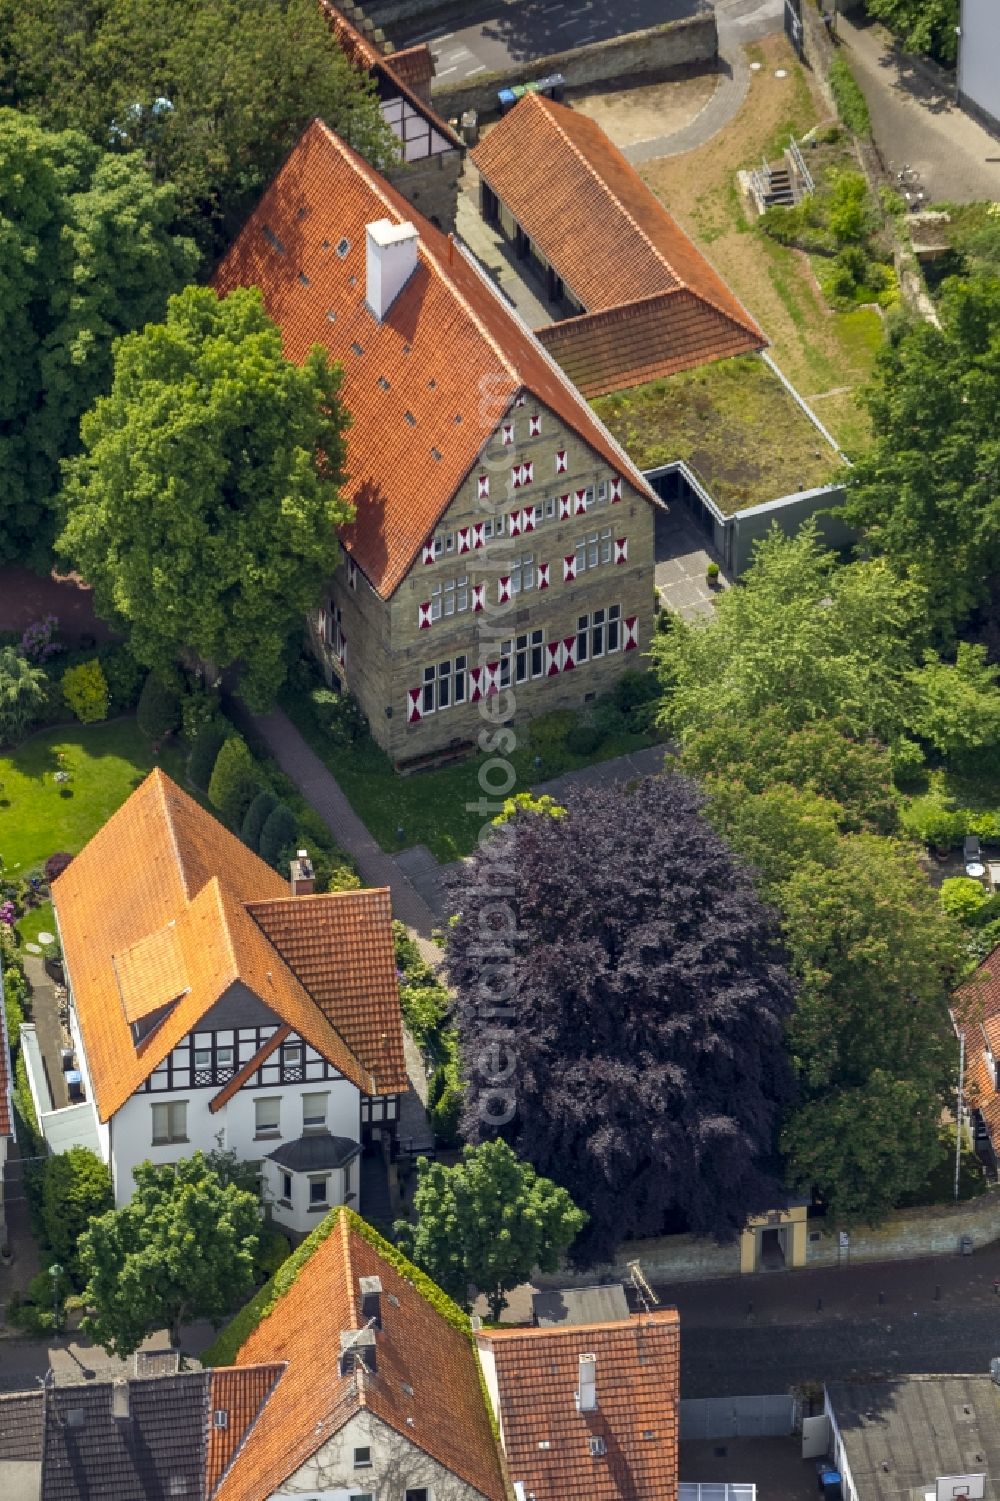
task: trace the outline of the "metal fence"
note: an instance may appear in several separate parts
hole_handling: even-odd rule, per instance
[[[786,1395],[766,1395],[680,1400],[680,1440],[787,1436],[795,1432],[799,1421],[798,1404],[793,1397]]]

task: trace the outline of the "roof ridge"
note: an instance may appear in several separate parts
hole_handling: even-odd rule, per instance
[[[627,1319],[607,1320],[583,1323],[530,1326],[513,1326],[480,1331],[481,1338],[490,1340],[497,1338],[508,1340],[519,1338],[561,1337],[571,1338],[583,1333],[611,1331],[627,1331],[651,1326],[666,1328],[679,1327],[679,1312],[675,1306],[662,1308],[629,1315]]]
[[[623,203],[606,179],[600,175],[566,131],[558,119],[547,107],[553,102],[538,93],[531,92],[523,97],[537,101],[567,145],[593,179],[597,181],[651,250],[654,256],[670,273],[678,283],[678,287],[692,290],[689,283],[676,270]],[[582,119],[590,119],[582,115]]]
[[[167,794],[167,785],[179,791],[183,790],[158,766],[153,768],[149,775],[154,779],[162,804],[164,819],[173,851],[175,864],[180,876],[181,884],[188,903],[194,898],[189,884],[186,867],[183,860],[174,820],[174,811]]]

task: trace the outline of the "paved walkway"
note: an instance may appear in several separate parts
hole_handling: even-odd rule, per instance
[[[905,163],[919,171],[921,184],[931,200],[967,202],[1000,199],[1000,141],[954,104],[951,82],[943,74],[902,52],[884,29],[867,21],[859,14],[838,17],[838,33],[848,61],[869,103],[874,138],[884,158],[898,171]]]
[[[718,85],[712,97],[693,120],[678,130],[624,148],[623,153],[634,165],[679,154],[702,146],[723,129],[742,107],[748,91],[750,74],[744,47],[753,40],[782,29],[783,0],[717,0],[716,13],[719,41]]]
[[[719,593],[730,585],[721,571],[714,587],[707,582],[708,563],[719,560],[708,548],[707,538],[684,521],[680,504],[675,502],[670,513],[659,511],[656,516],[655,585],[666,608],[688,620],[712,616]]]

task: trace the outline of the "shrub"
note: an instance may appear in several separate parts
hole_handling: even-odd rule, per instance
[[[339,850],[321,848],[313,841],[303,840],[309,850],[313,866],[316,892],[320,894],[329,891],[355,890],[361,888],[361,882],[355,870]],[[301,839],[303,833],[300,822],[299,834]]]
[[[897,782],[904,782],[912,780],[918,776],[924,767],[924,755],[919,743],[906,737],[899,737],[890,748],[890,756],[893,773]]]
[[[206,726],[199,732],[192,746],[188,761],[188,774],[192,784],[203,791],[207,790],[217,758],[230,733],[228,727],[220,721]]]
[[[279,800],[271,790],[265,789],[258,793],[250,804],[242,824],[240,833],[243,842],[256,852],[259,848],[261,833],[268,817],[277,805]]]
[[[63,651],[64,647],[53,640],[58,628],[58,618],[53,614],[47,614],[43,619],[33,622],[25,629],[20,642],[20,651],[23,656],[35,664],[42,665],[54,655]]]
[[[457,1046],[457,1038],[453,1032],[447,1035],[448,1058],[437,1069],[430,1084],[428,1100],[430,1121],[438,1144],[447,1149],[453,1149],[462,1143],[459,1129],[464,1093],[460,1071]]]
[[[294,849],[298,834],[298,823],[291,809],[284,803],[278,803],[268,815],[262,827],[258,850],[262,859],[276,868],[280,868],[283,855],[290,848]]]
[[[988,900],[987,894],[980,882],[968,877],[946,878],[941,885],[939,896],[943,910],[961,922],[966,923],[976,914]]]
[[[632,669],[624,672],[615,685],[612,696],[614,702],[623,712],[628,713],[637,708],[651,703],[659,698],[661,690],[655,672],[645,672]]]
[[[180,724],[180,691],[177,681],[155,670],[148,674],[139,697],[137,709],[137,723],[139,728],[150,740],[157,742],[177,730]]]
[[[567,732],[565,743],[567,750],[574,756],[586,757],[595,753],[603,741],[604,735],[602,729],[594,722],[584,722],[575,725]]]
[[[41,1227],[49,1252],[66,1270],[76,1285],[82,1285],[83,1275],[77,1256],[79,1238],[93,1218],[112,1208],[114,1204],[111,1177],[107,1167],[96,1154],[85,1148],[76,1146],[68,1151],[48,1158],[42,1165],[41,1184]]]
[[[866,99],[845,60],[838,56],[831,65],[829,72],[829,81],[838,113],[842,121],[854,134],[866,139],[871,137],[871,119]]]
[[[46,689],[49,681],[43,669],[32,664],[11,646],[0,648],[0,743],[17,741],[40,715],[46,702]]]
[[[137,704],[146,674],[145,668],[136,660],[127,643],[113,643],[102,648],[98,654],[109,690],[111,709],[117,712],[124,712],[133,709]]]
[[[903,811],[901,821],[904,827],[924,843],[935,849],[945,851],[960,843],[967,830],[967,819],[961,812],[949,810],[939,801],[931,796],[914,800],[910,807]]]
[[[706,565],[706,577],[709,582],[713,582],[717,581],[720,575],[720,569],[718,563],[713,560]]]
[[[232,735],[222,746],[218,753],[208,786],[208,798],[229,828],[238,831],[252,801],[263,788],[264,778],[242,737]]]
[[[982,812],[968,812],[967,817],[967,832],[977,835],[980,839],[991,843],[1000,842],[1000,814],[989,811]]]
[[[260,1283],[266,1282],[278,1271],[291,1254],[291,1244],[285,1235],[275,1226],[266,1224],[261,1227],[257,1249],[254,1256],[254,1271],[256,1280]]]
[[[337,692],[325,686],[312,688],[309,694],[311,709],[317,726],[335,744],[345,746],[355,743],[367,733],[367,723],[356,701],[352,695]]]
[[[95,658],[86,663],[67,669],[62,678],[62,691],[65,702],[77,719],[86,724],[99,722],[107,719],[109,706],[109,691],[107,681],[99,661]]]
[[[24,1021],[24,1012],[21,1004],[14,990],[11,978],[12,972],[5,972],[3,978],[4,1009],[8,1044],[11,1050],[19,1045],[21,1027]]]
[[[201,731],[218,720],[220,713],[219,696],[216,690],[206,688],[198,683],[189,683],[187,689],[180,700],[181,722],[181,729],[184,740],[191,746]]]
[[[604,737],[612,737],[626,732],[628,728],[628,718],[624,711],[610,697],[601,700],[595,705],[593,713],[593,722],[600,730]]]
[[[49,856],[44,865],[44,878],[47,883],[51,884],[68,866],[72,862],[73,856],[65,852],[56,852]]]
[[[404,1022],[422,1053],[429,1057],[441,1057],[441,1032],[448,1015],[450,1001],[447,990],[435,979],[428,983],[403,985],[400,991],[400,1003]]]

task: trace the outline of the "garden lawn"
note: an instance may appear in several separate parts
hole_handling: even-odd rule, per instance
[[[135,789],[156,763],[183,783],[183,756],[179,747],[167,746],[155,760],[149,742],[139,731],[133,717],[91,726],[75,725],[51,729],[30,738],[17,748],[0,754],[0,851],[6,876],[25,875],[42,866],[47,857],[57,851],[76,853]],[[54,772],[68,770],[71,780],[62,786],[54,781]]]
[[[476,757],[438,769],[400,776],[380,748],[367,735],[349,747],[337,746],[318,728],[306,697],[290,690],[283,695],[282,708],[335,777],[354,810],[384,850],[390,852],[424,843],[439,862],[448,863],[473,851],[482,827],[494,814],[501,797],[483,793],[477,776],[486,758]],[[596,762],[627,754],[652,743],[654,736],[623,731],[610,734],[593,754],[576,756],[562,746],[531,738],[533,731],[540,737],[545,735],[545,719],[518,732],[519,746],[509,758],[518,778],[508,795],[527,790],[529,785]]]
[[[799,138],[816,124],[833,119],[814,82],[800,65],[783,36],[775,35],[748,49],[749,58],[763,65],[752,76],[747,100],[731,122],[699,149],[644,164],[641,172],[647,183],[703,250],[766,333],[777,364],[850,457],[871,441],[867,418],[855,401],[855,391],[868,380],[882,336],[880,315],[869,309],[831,312],[806,254],[778,245],[753,228],[745,214],[736,185],[736,172],[778,157],[792,134]],[[781,80],[774,76],[779,68],[787,73]]]

